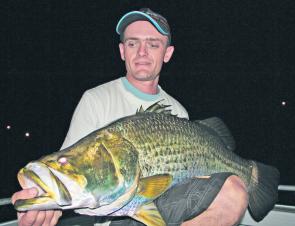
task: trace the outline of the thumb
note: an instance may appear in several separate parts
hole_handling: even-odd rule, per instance
[[[11,200],[13,204],[14,204],[16,200],[21,199],[28,199],[33,198],[38,195],[38,189],[36,188],[30,188],[28,189],[24,189],[13,194]]]

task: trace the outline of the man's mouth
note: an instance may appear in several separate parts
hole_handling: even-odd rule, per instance
[[[138,66],[148,66],[152,64],[149,62],[143,61],[145,62],[135,62],[135,65]]]

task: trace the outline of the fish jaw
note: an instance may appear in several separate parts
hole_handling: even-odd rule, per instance
[[[63,206],[70,206],[72,203],[72,198],[67,188],[55,174],[45,165],[39,162],[32,162],[25,167],[20,170],[18,174],[18,180],[23,189],[28,188],[36,187],[38,190],[38,196],[31,199],[17,200],[15,204],[15,208],[19,211],[33,210],[54,209],[62,209]]]

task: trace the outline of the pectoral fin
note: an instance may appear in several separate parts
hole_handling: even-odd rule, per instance
[[[170,186],[172,182],[172,176],[168,174],[160,174],[162,175],[157,175],[140,179],[138,188],[137,193],[134,198],[134,200],[141,200],[142,203],[148,203],[141,206],[136,210],[135,214],[131,216],[133,218],[149,226],[162,226],[166,225],[156,206],[152,201],[158,197],[167,190]]]
[[[153,202],[150,203],[142,206],[138,209],[138,211],[131,217],[147,225],[148,226],[165,226],[166,224],[159,212],[157,208]]]
[[[170,186],[172,182],[172,176],[168,174],[158,174],[160,175],[156,175],[140,179],[138,188],[136,196],[137,195],[139,195],[145,197],[145,198],[154,200],[156,198],[166,191]]]
[[[133,198],[127,204],[117,211],[109,215],[114,216],[118,216],[127,215],[131,217],[148,225],[154,226],[155,225],[165,225],[156,207],[152,202],[154,200],[167,190],[170,186],[172,182],[172,176],[168,174],[160,174],[162,175],[157,175],[139,179],[137,190]],[[154,219],[150,219],[148,218],[156,218]],[[153,222],[155,223],[148,223]]]

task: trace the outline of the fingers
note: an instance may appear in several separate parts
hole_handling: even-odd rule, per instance
[[[50,211],[45,211],[45,216],[42,226],[50,226],[51,221],[54,215],[54,211],[52,210]]]
[[[58,210],[52,210],[44,211],[30,210],[32,211],[22,212],[18,212],[18,225],[21,226],[53,226],[57,224],[58,220],[61,216],[62,212]],[[13,204],[14,204],[16,200],[23,199],[28,199],[33,198],[38,195],[38,190],[35,188],[31,188],[29,189],[25,189],[17,192],[13,194],[11,199]]]
[[[45,219],[46,214],[45,211],[28,211],[21,215],[19,215],[18,221],[18,225],[21,226],[38,226],[42,225]]]
[[[56,225],[59,219],[62,215],[62,212],[57,210],[50,210],[46,211],[29,211],[25,213],[19,217],[18,225],[21,226],[52,226]]]
[[[41,218],[40,220],[40,224],[42,221],[42,226],[52,226],[56,225],[58,221],[62,214],[62,212],[58,210],[47,210],[49,211],[45,211],[45,217],[43,223]],[[36,225],[38,225],[37,223]]]
[[[52,226],[56,225],[59,219],[62,215],[62,211],[54,211],[54,215],[52,219],[51,218],[50,226]]]
[[[52,226],[56,225],[58,221],[62,214],[62,212],[58,210],[48,210],[50,211],[46,211],[46,216],[42,225],[43,226]]]

